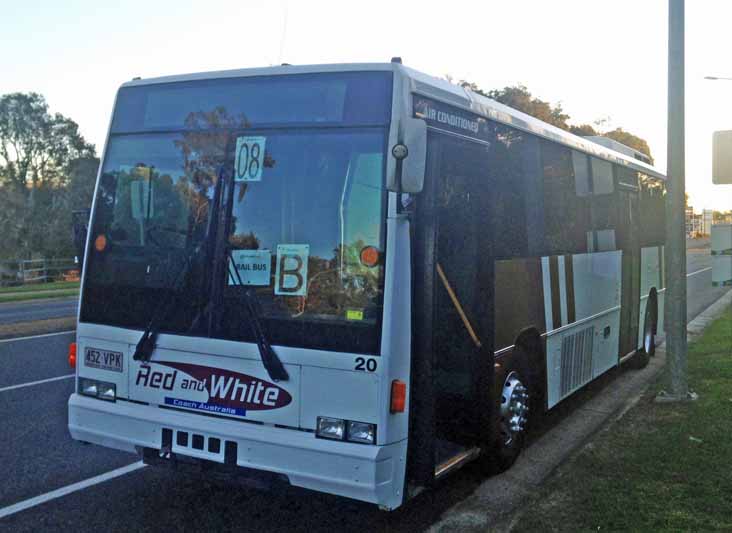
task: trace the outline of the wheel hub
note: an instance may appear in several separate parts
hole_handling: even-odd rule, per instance
[[[511,444],[519,435],[525,431],[529,408],[529,395],[527,390],[521,381],[519,375],[515,372],[511,372],[507,377],[504,383],[501,400],[501,431],[506,445]]]

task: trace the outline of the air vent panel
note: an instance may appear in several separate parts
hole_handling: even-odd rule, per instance
[[[562,340],[561,359],[560,397],[564,398],[580,387],[589,382],[592,377],[592,363],[594,332],[594,325],[564,336]]]

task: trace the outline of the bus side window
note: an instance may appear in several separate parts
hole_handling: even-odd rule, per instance
[[[639,186],[638,171],[618,164],[614,166],[618,187],[617,208],[618,223],[616,234],[616,242],[618,249],[628,250],[634,248],[637,244],[637,235],[640,230],[639,226],[640,220],[638,209]]]
[[[533,138],[518,130],[495,124],[496,132],[496,141],[490,148],[490,164],[487,169],[490,179],[493,197],[490,214],[494,236],[494,253],[496,257],[520,257],[528,255],[527,202],[530,198],[531,186],[528,169],[530,165],[529,160],[534,152],[533,148],[535,142]]]
[[[551,255],[570,253],[582,253],[587,251],[587,231],[589,227],[589,200],[590,184],[588,179],[586,157],[567,148],[548,141],[541,141],[541,154],[543,186],[544,237],[544,254]]]
[[[665,202],[666,188],[664,182],[642,173],[640,175],[640,185],[641,189],[640,194],[640,243],[641,247],[661,245],[665,243]]]
[[[591,164],[593,193],[591,205],[592,231],[591,236],[591,251],[597,252],[615,250],[617,246],[615,233],[617,225],[617,204],[613,176],[613,168],[611,162],[591,156]]]

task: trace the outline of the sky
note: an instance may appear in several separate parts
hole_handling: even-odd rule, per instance
[[[621,127],[647,140],[658,167],[666,168],[667,38],[667,0],[493,0],[448,2],[375,0],[369,2],[272,0],[268,2],[232,1],[127,1],[118,3],[77,0],[58,2],[0,0],[0,93],[36,91],[44,95],[52,111],[62,113],[79,123],[82,134],[102,152],[116,88],[134,78],[290,63],[388,62],[392,56],[402,56],[404,64],[435,76],[469,80],[486,90],[522,83],[537,97],[562,106],[576,124],[604,120],[606,129]],[[707,81],[704,76],[732,76],[732,64],[727,60],[732,49],[732,32],[727,31],[732,12],[731,0],[692,0],[686,6],[686,186],[693,208],[732,209],[732,185],[711,185],[712,132],[732,128],[732,81]]]

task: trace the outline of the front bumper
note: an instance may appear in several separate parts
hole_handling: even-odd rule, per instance
[[[383,446],[373,446],[317,439],[313,433],[218,418],[123,401],[108,402],[73,394],[69,400],[69,430],[74,439],[135,453],[137,447],[160,449],[162,445],[162,429],[166,428],[176,432],[185,432],[236,443],[236,465],[285,475],[293,485],[352,498],[377,504],[392,510],[402,504],[407,442],[403,441]],[[202,450],[176,447],[174,438],[173,451],[202,459],[219,460],[217,456]]]

